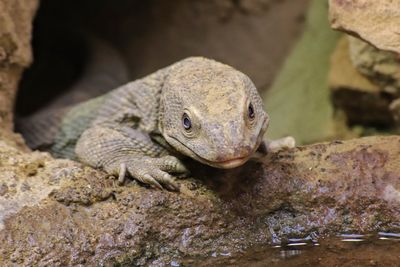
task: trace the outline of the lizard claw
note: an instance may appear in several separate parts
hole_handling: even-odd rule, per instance
[[[274,140],[267,142],[266,147],[267,147],[267,151],[272,151],[270,152],[277,151],[283,149],[290,148],[294,148],[296,143],[294,138],[292,136],[288,136],[286,137]]]
[[[118,175],[118,184],[122,186],[127,173],[135,179],[141,182],[152,186],[159,189],[166,189],[174,191],[179,191],[179,187],[174,180],[174,177],[168,173],[188,173],[188,171],[184,165],[176,157],[170,156],[166,156],[161,158],[154,158],[148,157],[124,159],[122,163],[116,162],[112,165],[109,165],[106,169],[107,172]]]
[[[142,182],[146,184],[152,185],[161,190],[163,190],[164,189],[158,181],[148,174],[144,174],[143,176],[139,177],[134,177],[137,179]]]
[[[152,177],[163,184],[171,188],[173,188],[174,191],[178,191],[179,189],[172,176],[166,172],[158,169],[153,169],[151,172]]]
[[[126,165],[125,163],[121,163],[119,172],[118,183],[120,185],[122,185],[125,179],[126,173],[126,169],[127,171]]]
[[[256,152],[252,155],[254,159],[258,159],[263,157],[270,152],[276,152],[283,149],[287,149],[294,148],[296,145],[295,139],[291,136],[286,137],[274,140],[264,140],[260,145]]]
[[[174,191],[179,191],[179,187],[174,180],[174,177],[167,172],[187,172],[187,170],[181,162],[176,158],[172,156],[168,156],[161,158],[147,158],[135,159],[128,161],[130,162],[125,161],[117,166],[118,182],[120,185],[123,184],[125,177],[128,171],[130,176],[141,182],[152,186],[161,190],[165,188]]]

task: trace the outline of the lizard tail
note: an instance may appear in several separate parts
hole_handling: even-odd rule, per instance
[[[72,106],[76,104],[104,94],[117,87],[130,81],[129,69],[125,62],[121,53],[108,42],[92,36],[87,38],[89,55],[81,77],[74,85],[63,94],[51,102],[46,108],[48,109]]]
[[[47,151],[49,151],[52,145],[53,145],[54,139],[61,127],[61,124],[63,117],[67,112],[69,108],[60,108],[60,109],[48,111],[49,110],[42,110],[30,116],[22,118],[18,118],[15,123],[15,131],[21,133],[23,136],[27,145],[32,149],[37,149]]]
[[[23,135],[27,144],[30,148],[50,151],[55,142],[62,126],[63,119],[67,112],[74,106],[79,103],[103,94],[129,81],[129,77],[128,68],[125,63],[121,54],[106,41],[95,37],[88,37],[87,41],[90,53],[85,67],[82,76],[71,88],[35,113],[26,117],[17,117],[15,121],[15,130]]]

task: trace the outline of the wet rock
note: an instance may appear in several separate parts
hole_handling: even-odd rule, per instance
[[[116,262],[129,265],[150,264],[169,264],[173,261],[178,263],[184,257],[207,257],[211,255],[229,255],[252,246],[283,242],[287,237],[301,237],[346,232],[365,232],[379,230],[400,230],[399,218],[400,214],[400,136],[387,137],[373,137],[348,141],[319,144],[271,154],[259,162],[250,162],[242,168],[225,171],[196,166],[192,168],[195,179],[180,180],[180,193],[154,190],[130,182],[119,188],[114,179],[108,178],[101,172],[67,161],[52,160],[42,153],[36,155],[43,158],[44,164],[35,177],[24,174],[24,160],[33,160],[30,155],[9,151],[15,160],[1,159],[2,173],[8,168],[8,179],[3,177],[0,183],[7,183],[9,193],[14,189],[14,195],[28,195],[31,202],[20,202],[8,193],[0,198],[2,203],[15,204],[11,212],[2,210],[3,228],[0,232],[0,261],[6,265],[47,265],[112,264]],[[48,172],[63,174],[55,187],[44,177],[52,177]],[[30,183],[30,190],[21,192],[17,183]],[[42,184],[43,190],[34,190]]]
[[[400,53],[400,36],[398,33],[398,26],[400,22],[400,1],[384,0],[377,0],[373,1],[367,0],[329,0],[330,23],[333,28],[347,32],[368,42],[380,49]]]

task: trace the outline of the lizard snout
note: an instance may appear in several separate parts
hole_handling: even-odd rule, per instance
[[[225,149],[225,151],[221,149],[216,157],[215,161],[217,162],[221,162],[233,159],[240,158],[244,158],[249,157],[253,149],[248,145],[244,145],[246,146],[239,146],[233,147],[227,151]]]
[[[237,167],[243,164],[250,158],[251,154],[253,151],[252,147],[248,145],[246,145],[242,146],[232,147],[229,151],[219,150],[219,152],[214,162],[218,167],[223,168],[232,168]]]

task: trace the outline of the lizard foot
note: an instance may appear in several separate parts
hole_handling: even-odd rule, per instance
[[[260,158],[264,156],[269,152],[275,152],[282,149],[295,147],[295,140],[293,137],[289,136],[287,137],[286,137],[274,140],[264,140],[260,145],[258,149],[254,155],[253,156],[254,159]]]
[[[152,186],[162,190],[164,187],[171,190],[175,191],[179,191],[179,186],[174,182],[174,177],[168,173],[187,173],[188,171],[184,165],[176,157],[170,156],[166,156],[161,158],[155,158],[145,157],[141,159],[137,159],[133,160],[128,163],[124,162],[119,165],[118,176],[118,180],[119,184],[123,183],[127,173],[137,180],[141,182]]]
[[[269,152],[277,151],[283,149],[290,148],[294,148],[295,146],[295,140],[292,136],[289,136],[275,140],[267,141],[266,146],[266,150]]]

